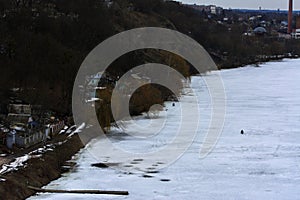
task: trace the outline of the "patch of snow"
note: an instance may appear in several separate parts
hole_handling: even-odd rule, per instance
[[[17,171],[19,167],[24,167],[26,162],[30,159],[35,158],[39,158],[43,155],[31,155],[27,154],[23,156],[17,158],[12,162],[11,163],[2,165],[2,169],[0,170],[0,174],[4,174],[8,172],[15,171]]]
[[[64,128],[58,133],[60,134],[65,133],[67,131],[69,127],[68,126],[64,126]]]
[[[47,145],[41,148],[39,148],[30,152],[31,153],[27,153],[30,155],[43,154],[47,152],[48,151],[53,151],[55,147],[55,145],[53,144],[49,144],[51,145]]]
[[[105,87],[96,87],[93,89],[98,90],[103,90],[107,88]]]
[[[74,134],[82,132],[83,128],[84,129],[86,125],[85,123],[82,123],[78,128],[69,135],[68,136],[68,137],[72,137]]]
[[[0,174],[3,174],[8,172],[17,170],[19,166],[20,167],[23,167],[25,162],[29,160],[30,158],[30,156],[29,155],[26,155],[19,157],[14,160],[16,161],[14,161],[9,164],[5,164],[3,165],[1,171],[0,169]]]
[[[100,98],[96,98],[94,97],[88,100],[86,100],[86,104],[87,103],[98,101],[102,100]]]
[[[21,126],[15,125],[10,128],[13,129],[17,131],[23,131],[24,133],[25,129],[25,128]]]
[[[66,132],[66,134],[69,134],[76,129],[76,125],[74,125],[70,127]]]
[[[58,133],[61,134],[65,133],[68,129],[69,127],[68,126],[64,126],[64,128]]]
[[[39,158],[43,156],[41,155],[49,151],[54,151],[55,145],[60,145],[58,144],[50,144],[32,151],[27,154],[14,159],[14,161],[8,164],[4,164],[2,165],[2,169],[0,170],[0,174],[5,174],[5,173],[18,170],[18,168],[23,167],[24,167],[26,162],[30,159]],[[65,142],[61,142],[62,144]],[[5,155],[4,153],[3,155]]]
[[[69,140],[63,140],[65,141],[60,142],[62,141],[55,143],[56,146],[60,146],[68,141]]]

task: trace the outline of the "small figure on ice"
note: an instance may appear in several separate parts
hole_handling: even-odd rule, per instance
[[[244,130],[242,129],[240,133],[243,134],[244,134]]]

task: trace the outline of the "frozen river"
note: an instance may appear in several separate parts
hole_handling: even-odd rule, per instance
[[[165,168],[149,173],[135,170],[134,166],[144,162],[142,157],[133,162],[125,161],[117,164],[128,167],[128,171],[120,169],[91,167],[91,164],[101,162],[115,162],[119,161],[103,153],[103,159],[96,159],[90,150],[101,144],[101,141],[94,141],[76,155],[77,166],[75,171],[65,174],[59,179],[50,183],[44,188],[55,189],[92,189],[115,190],[129,190],[129,196],[56,194],[39,194],[30,199],[116,199],[229,199],[300,199],[300,59],[262,64],[261,67],[247,67],[221,71],[221,76],[223,80],[227,100],[225,121],[222,133],[217,144],[210,154],[203,159],[199,159],[199,152],[204,136],[205,125],[201,125],[193,143],[184,154],[177,161]],[[173,126],[178,125],[180,113],[179,104],[174,107],[170,103],[166,104],[167,111],[161,113],[161,117],[153,121],[163,120],[167,115],[166,128],[161,130],[162,135],[143,141],[125,134],[119,130],[114,130],[110,135],[111,141],[116,145],[131,151],[138,151],[162,147],[168,144],[168,138]],[[209,95],[201,77],[197,76],[192,78],[192,86],[202,100],[206,101],[199,110],[205,115],[210,111]],[[182,99],[181,103],[193,110],[193,106],[189,100],[188,92]],[[148,120],[140,117],[136,122],[143,124]],[[125,132],[135,131],[128,124]],[[159,166],[159,162],[153,164],[153,169]],[[241,128],[245,131],[245,135],[240,134]],[[214,76],[214,71],[205,76]],[[203,122],[208,120],[203,118]]]

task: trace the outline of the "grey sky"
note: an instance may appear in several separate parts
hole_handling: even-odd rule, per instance
[[[216,5],[220,6],[224,8],[244,8],[257,9],[260,7],[263,9],[276,9],[287,10],[288,8],[288,0],[179,0],[185,3],[193,4],[195,3],[201,5]],[[300,10],[300,1],[298,0],[294,0],[294,9]]]

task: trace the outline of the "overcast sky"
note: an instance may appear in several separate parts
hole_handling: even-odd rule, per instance
[[[288,8],[288,0],[179,0],[184,3],[193,4],[195,3],[199,5],[215,5],[220,6],[224,8],[242,8],[253,9],[257,9],[260,7],[263,9],[276,9],[287,10]],[[300,1],[298,0],[294,0],[294,9],[300,10]]]

